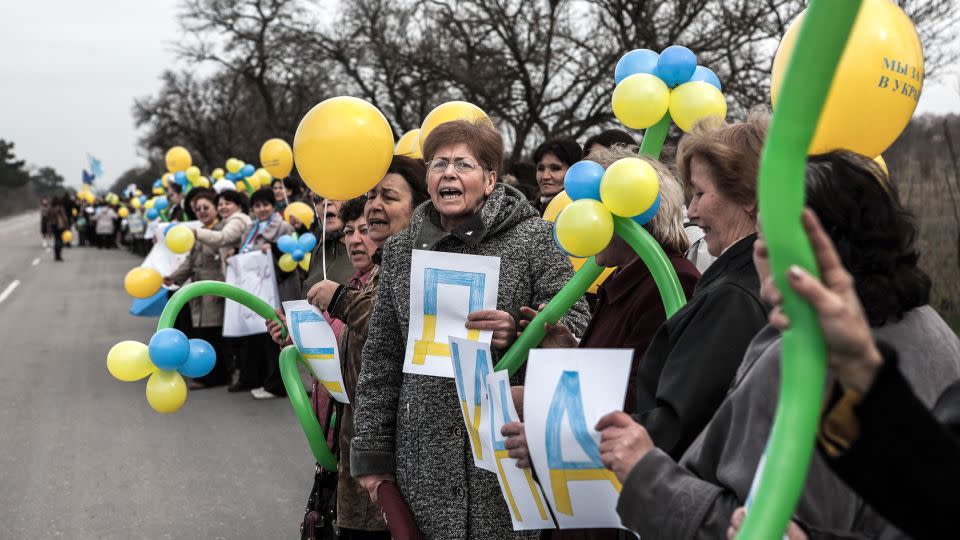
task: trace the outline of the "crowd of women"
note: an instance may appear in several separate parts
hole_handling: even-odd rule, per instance
[[[637,145],[628,133],[611,129],[580,144],[569,138],[549,140],[535,150],[532,164],[505,167],[502,137],[489,121],[456,121],[437,126],[425,140],[422,160],[395,155],[386,175],[363,197],[345,202],[317,199],[289,178],[252,194],[199,188],[169,197],[187,218],[202,222],[185,263],[164,278],[167,285],[222,277],[227,258],[258,249],[279,258],[278,237],[310,226],[279,213],[289,202],[304,199],[316,208],[318,243],[308,271],[277,272],[281,300],[305,299],[322,310],[337,333],[349,404],[340,415],[336,523],[343,538],[390,538],[379,497],[385,484],[395,485],[426,538],[619,538],[622,530],[515,532],[495,475],[474,466],[453,380],[402,372],[410,312],[410,274],[413,248],[460,254],[498,256],[501,262],[496,308],[469,313],[466,328],[492,331],[491,351],[497,361],[537,313],[574,275],[570,261],[554,244],[552,225],[540,216],[562,189],[566,169],[585,158],[607,167],[621,157],[637,156]],[[719,538],[736,533],[772,424],[778,396],[782,330],[790,326],[771,276],[758,216],[757,175],[769,117],[757,111],[738,124],[702,123],[681,138],[671,167],[651,160],[660,184],[660,210],[645,228],[663,248],[689,301],[668,319],[650,270],[617,235],[595,260],[616,269],[594,294],[582,298],[555,324],[547,324],[543,348],[632,348],[633,360],[626,404],[599,420],[601,459],[622,484],[617,510],[624,525],[644,538]],[[827,341],[830,369],[816,455],[787,536],[791,538],[951,538],[948,507],[960,460],[952,428],[960,422],[960,340],[929,305],[931,282],[918,265],[917,227],[884,171],[868,158],[840,151],[811,157],[807,167],[805,228],[821,267],[822,282],[795,267],[787,281],[816,308]],[[188,334],[213,342],[221,359],[213,373],[192,382],[194,389],[222,385],[262,398],[285,395],[277,364],[282,327],[270,321],[267,334],[223,339],[223,299],[196,298],[178,323]],[[504,425],[508,451],[520,467],[530,467],[523,421]],[[523,369],[512,379],[517,410],[523,411]]]

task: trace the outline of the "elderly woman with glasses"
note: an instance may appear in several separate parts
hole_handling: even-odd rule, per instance
[[[425,538],[498,538],[527,537],[532,533],[513,533],[509,512],[494,474],[474,466],[453,379],[406,373],[402,371],[409,320],[411,258],[413,249],[500,257],[501,262],[497,309],[469,313],[466,328],[493,331],[491,347],[495,360],[515,341],[520,308],[549,301],[573,275],[569,260],[554,247],[551,225],[541,220],[520,192],[496,181],[503,154],[502,137],[488,120],[475,122],[455,121],[437,126],[427,138],[423,153],[428,165],[427,186],[430,199],[414,210],[409,227],[385,243],[375,308],[372,314],[358,382],[354,438],[350,456],[352,471],[375,500],[380,483],[396,482]],[[589,318],[586,303],[581,299],[562,321],[578,336],[583,332]]]

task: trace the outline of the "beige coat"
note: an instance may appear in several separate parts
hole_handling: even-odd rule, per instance
[[[205,243],[196,242],[184,262],[169,277],[178,285],[182,284],[188,280],[197,281],[207,280],[224,281],[224,275],[220,255],[217,248]],[[217,327],[223,325],[224,299],[218,296],[205,295],[194,299],[189,302],[193,326],[198,328]],[[219,222],[209,229],[202,229],[197,232],[218,232],[223,228],[224,222]]]
[[[221,267],[221,272],[225,274],[226,264],[226,258],[234,254],[244,239],[244,234],[248,229],[252,222],[251,218],[243,212],[238,211],[223,221],[221,228],[201,229],[196,232],[197,241],[219,251]]]

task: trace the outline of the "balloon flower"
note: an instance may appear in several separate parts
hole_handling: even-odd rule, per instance
[[[279,259],[278,265],[283,272],[292,272],[298,265],[304,270],[308,270],[311,258],[311,252],[317,243],[316,237],[311,233],[305,233],[297,237],[296,234],[288,235],[284,235],[278,238],[277,244],[278,248],[283,254]]]
[[[147,345],[136,341],[123,341],[113,346],[107,354],[107,366],[109,373],[119,380],[127,382],[137,381],[149,376],[146,386],[146,398],[152,408],[161,413],[173,413],[180,409],[186,400],[187,388],[182,376],[201,377],[210,373],[216,362],[216,351],[207,341],[200,339],[189,339],[181,331],[171,328],[165,328],[155,333]]]
[[[615,87],[612,98],[613,112],[620,122],[632,129],[658,128],[645,134],[643,144],[643,153],[654,157],[658,156],[671,120],[683,131],[689,131],[696,122],[707,117],[726,118],[727,107],[719,79],[713,71],[704,66],[697,65],[696,55],[684,46],[672,45],[659,53],[646,49],[639,49],[628,52],[619,60],[615,69]]]

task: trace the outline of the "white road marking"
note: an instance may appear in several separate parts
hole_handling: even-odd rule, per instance
[[[35,258],[32,262],[32,266],[36,266],[39,265],[41,259],[39,258]]]
[[[2,293],[0,293],[0,303],[4,302],[20,284],[20,280],[15,280],[11,283],[10,283]]]

